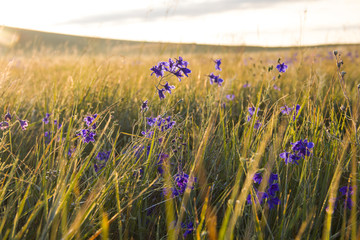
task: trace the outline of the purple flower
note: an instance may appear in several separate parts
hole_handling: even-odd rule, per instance
[[[236,95],[232,94],[230,95],[226,95],[226,98],[230,101],[234,100],[235,96]]]
[[[143,102],[142,101],[141,110],[142,111],[147,111],[149,107],[148,106],[148,100],[147,100]]]
[[[301,157],[295,154],[291,154],[291,153],[284,151],[286,152],[281,153],[279,156],[284,159],[285,163],[286,164],[290,163],[294,163],[298,165],[297,159],[298,160],[302,159],[301,158]]]
[[[291,143],[292,147],[292,150],[297,153],[300,157],[305,158],[303,157],[308,156],[312,153],[308,150],[314,147],[314,143],[313,142],[309,142],[305,139],[306,140],[300,140],[294,143]]]
[[[215,61],[214,59],[215,65],[215,69],[219,71],[221,71],[220,64],[221,66],[221,59],[216,59]]]
[[[77,135],[77,136],[81,136],[84,142],[87,143],[91,142],[95,142],[95,139],[94,138],[96,134],[94,131],[87,129],[82,129]]]
[[[291,108],[286,105],[282,106],[280,109],[282,114],[287,115],[288,115],[292,112],[293,108]]]
[[[9,127],[9,123],[5,121],[1,122],[0,123],[0,130],[4,130],[8,128]]]
[[[348,197],[352,195],[353,195],[353,190],[352,186],[344,186],[339,189],[339,190],[343,197],[344,196],[348,196]]]
[[[212,73],[209,75],[208,76],[210,79],[210,84],[213,85],[211,84],[216,83],[220,86],[222,86],[222,84],[224,80],[220,78],[220,75],[217,75],[217,76]]]
[[[86,116],[84,119],[85,122],[88,127],[90,127],[91,125],[92,129],[96,129],[96,123],[93,123],[95,119],[96,119],[98,115],[97,114],[93,114],[95,115]]]
[[[280,203],[279,197],[278,199],[277,197],[271,198],[271,196],[268,200],[269,209],[272,209],[276,206],[274,205],[279,205]]]
[[[146,137],[149,138],[151,138],[154,132],[149,130],[145,131],[142,131],[141,134]]]
[[[349,209],[351,209],[353,205],[352,199],[351,198],[351,194],[352,196],[354,192],[352,186],[344,186],[339,189],[339,190],[341,194],[344,199],[344,206],[348,208]]]
[[[62,125],[60,122],[59,125],[57,120],[54,120],[54,125],[57,126],[57,129],[60,129]]]
[[[165,98],[165,97],[164,93],[165,89],[158,89],[158,92],[160,100]]]
[[[165,91],[169,92],[171,95],[171,89],[175,89],[175,86],[169,85],[167,81],[166,84],[163,86]]]
[[[28,128],[28,120],[24,120],[18,119],[21,127],[24,132],[26,129],[27,126]]]
[[[247,88],[251,86],[251,85],[247,83],[243,85],[243,88]]]
[[[278,174],[271,173],[270,176],[269,180],[269,184],[273,184],[275,180],[276,182],[278,179]]]
[[[163,174],[164,171],[162,167],[164,161],[168,158],[169,158],[169,155],[164,153],[160,153],[158,157],[158,163],[155,165],[159,165],[158,169],[157,167],[157,170],[159,174]]]
[[[46,115],[43,119],[42,122],[43,120],[44,124],[48,124],[49,123],[49,119],[50,115],[49,113],[46,113]]]
[[[11,121],[12,117],[10,113],[8,112],[7,112],[4,117],[4,120],[7,121]]]
[[[252,118],[252,116],[256,113],[257,116],[258,109],[257,111],[255,108],[256,107],[250,107],[248,108],[249,116],[247,118],[248,123]]]
[[[183,235],[183,236],[185,239],[187,235],[191,234],[194,230],[193,222],[189,222],[188,224],[181,223],[181,226],[184,230],[185,228],[185,231]]]
[[[279,188],[279,184],[277,183],[273,183],[275,184],[271,184],[268,189],[268,194],[273,197],[275,196],[276,192],[280,190]]]
[[[261,126],[262,125],[257,119],[254,125],[254,129],[258,130]]]
[[[156,117],[153,118],[149,117],[151,118],[146,118],[147,120],[147,124],[150,126],[152,126],[156,123],[157,119]]]
[[[262,180],[262,177],[261,173],[255,173],[253,177],[254,182],[260,184]]]
[[[288,66],[284,64],[286,63],[280,63],[279,61],[279,63],[276,67],[280,73],[285,72],[287,71],[285,70],[289,67]]]
[[[95,172],[96,172],[100,171],[103,167],[104,168],[106,164],[109,159],[111,151],[106,151],[108,152],[99,152],[97,156],[96,155],[96,160],[97,158],[98,162],[94,164]]]
[[[281,91],[280,87],[279,87],[276,85],[275,85],[272,87],[276,90]]]
[[[298,103],[295,107],[295,112],[293,118],[294,122],[295,120],[298,115],[298,113],[300,109],[300,105]]]
[[[189,179],[189,175],[188,175],[184,173],[179,173],[174,176],[175,183],[175,187],[173,188],[172,189],[172,194],[173,196],[177,196],[184,193],[186,189],[188,182],[189,182],[190,189],[192,189],[194,188],[193,183],[197,182],[197,178],[195,177],[191,179]]]
[[[164,75],[164,71],[169,69],[166,68],[168,67],[166,66],[170,65],[166,62],[159,62],[157,66],[154,66],[149,70],[153,71],[150,76],[152,76],[155,72],[155,76],[158,77],[163,77]]]

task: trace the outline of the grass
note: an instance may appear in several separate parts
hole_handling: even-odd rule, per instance
[[[239,52],[219,54],[178,52],[170,56],[166,53],[128,56],[56,55],[36,53],[29,55],[3,55],[0,60],[0,87],[2,116],[9,111],[12,116],[9,128],[0,131],[0,239],[260,239],[358,239],[360,235],[358,197],[359,173],[359,99],[360,59],[355,54],[360,48],[353,46],[338,48],[345,65],[338,69],[332,49],[293,49],[278,51]],[[177,89],[160,101],[155,86],[158,80],[149,69],[157,63],[180,55],[188,62],[192,73],[180,82],[174,77],[166,80]],[[291,150],[291,144],[301,139],[307,139],[315,144],[310,156],[300,160],[298,164],[285,164],[279,153]],[[279,191],[275,194],[281,202],[270,210],[267,200],[261,204],[257,203],[255,187],[264,192],[271,172],[278,174]],[[154,135],[145,137],[140,132],[150,128],[145,118],[170,115],[177,124],[163,133],[153,126]],[[97,113],[95,142],[85,143],[77,133],[87,127],[83,118]],[[174,176],[182,172],[189,175],[186,190],[175,197],[165,193],[176,184]],[[353,186],[352,209],[344,207],[344,197],[338,190],[344,186]],[[109,150],[109,160],[99,172],[95,171],[94,164],[102,164],[96,159],[97,153]],[[301,107],[297,116],[281,114],[280,108],[286,104],[291,107],[298,103]],[[224,80],[223,86],[210,85],[207,74],[219,72]],[[276,68],[278,57],[289,65],[288,70],[280,75]],[[248,108],[253,106],[261,110],[247,123]],[[222,58],[222,72],[215,71],[212,59]],[[260,185],[254,184],[253,175],[261,171],[264,180]],[[16,118],[29,120],[29,125],[24,132]],[[149,100],[149,109],[145,113],[139,110],[144,100]],[[159,153],[170,155],[159,165]],[[48,125],[42,121],[46,113],[51,113]],[[227,100],[227,94],[235,94],[234,101]],[[257,119],[261,124],[260,129],[253,129]],[[54,119],[63,125],[59,129]],[[246,202],[251,192],[251,203]],[[281,87],[280,91],[274,89],[274,85]],[[164,173],[157,172],[161,165]],[[50,132],[50,137],[45,137],[45,132]],[[343,78],[340,71],[347,71]],[[242,86],[247,83],[251,86],[246,88]]]

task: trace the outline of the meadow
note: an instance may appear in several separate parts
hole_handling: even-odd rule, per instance
[[[287,239],[360,239],[360,218],[358,200],[360,141],[359,132],[360,65],[359,46],[339,46],[338,49],[316,48],[300,48],[274,51],[195,53],[178,51],[174,53],[135,54],[127,56],[107,55],[83,55],[38,53],[13,55],[9,53],[2,55],[0,62],[1,121],[0,126],[0,239]]]

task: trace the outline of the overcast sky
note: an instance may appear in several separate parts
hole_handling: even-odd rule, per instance
[[[99,1],[85,0],[64,0],[60,1],[38,0],[9,0],[1,2],[0,9],[0,25],[4,25],[53,32],[118,39],[172,42],[238,45],[242,44],[270,46],[303,45],[337,43],[360,43],[360,0],[198,0],[105,0]]]

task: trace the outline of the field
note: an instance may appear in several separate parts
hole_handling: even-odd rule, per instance
[[[0,65],[1,122],[0,141],[0,239],[287,239],[360,239],[360,216],[358,202],[360,139],[359,135],[360,65],[359,46],[339,46],[335,49],[323,47],[249,51],[197,52],[182,51],[180,46],[175,52],[163,51],[122,56],[39,52],[13,54],[9,52],[1,56]],[[221,59],[220,70],[215,68],[217,59]]]

